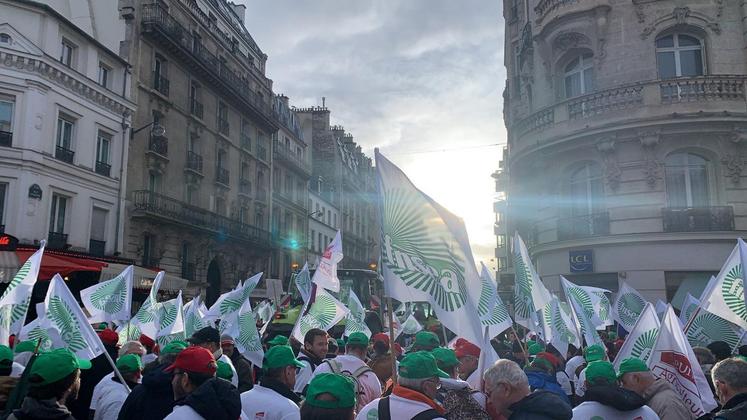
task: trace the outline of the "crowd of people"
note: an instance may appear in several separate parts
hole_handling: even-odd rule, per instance
[[[160,348],[147,336],[118,345],[118,334],[106,327],[97,332],[117,369],[113,369],[106,354],[89,361],[77,358],[71,351],[61,348],[40,352],[37,342],[23,341],[12,347],[0,346],[0,406],[9,420],[57,419],[64,420],[238,419],[260,420],[396,420],[400,419],[587,420],[686,420],[695,418],[671,382],[653,375],[645,362],[632,356],[621,361],[617,370],[611,362],[624,341],[612,333],[603,333],[604,345],[596,344],[579,349],[571,346],[565,355],[535,337],[519,338],[512,331],[490,342],[501,359],[481,370],[480,355],[484,349],[460,337],[447,344],[443,338],[430,331],[419,331],[405,348],[382,332],[371,336],[355,332],[345,339],[334,339],[321,329],[309,329],[302,344],[279,334],[265,341],[265,353],[262,368],[253,365],[237,351],[233,337],[221,334],[211,326],[198,331],[185,341],[173,341]],[[715,342],[706,347],[696,347],[697,365],[705,374],[721,406],[702,418],[722,420],[747,419],[747,358],[741,354],[734,355],[727,343]]]

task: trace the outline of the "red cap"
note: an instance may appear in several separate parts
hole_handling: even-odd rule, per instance
[[[463,338],[459,338],[455,343],[455,349],[456,357],[459,358],[466,356],[470,356],[479,357],[480,353],[480,348],[474,344]]]
[[[398,343],[394,343],[394,349],[397,353],[402,354],[403,352],[403,350],[400,344]]]
[[[202,347],[195,346],[191,346],[180,352],[173,364],[164,369],[165,372],[170,372],[177,368],[185,371],[210,375],[216,374],[217,366],[215,359],[210,351]]]
[[[154,345],[155,345],[155,341],[149,337],[143,334],[139,337],[139,342],[147,349],[152,350]]]
[[[561,362],[556,356],[548,352],[541,352],[536,355],[536,358],[542,358],[550,362],[553,366],[553,367],[557,369],[560,366]]]
[[[107,345],[114,346],[118,343],[119,337],[116,332],[112,330],[107,328],[97,333],[102,342]]]
[[[371,341],[375,342],[379,341],[384,342],[388,347],[390,340],[389,335],[388,335],[384,333],[377,333],[372,336]]]

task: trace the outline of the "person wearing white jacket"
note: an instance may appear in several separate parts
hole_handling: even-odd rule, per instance
[[[116,375],[113,377],[105,377],[94,389],[94,393],[99,397],[93,401],[91,406],[94,413],[94,420],[116,420],[123,404],[129,394],[124,385],[120,381]],[[138,385],[142,373],[143,365],[140,356],[135,354],[128,354],[122,356],[117,359],[116,366],[125,381],[127,386],[131,389]]]
[[[300,399],[293,391],[296,380],[296,369],[305,366],[294,357],[293,350],[288,346],[279,345],[271,348],[265,354],[262,368],[264,372],[260,382],[250,390],[241,394],[242,417],[250,419],[277,420],[300,420],[299,404]]]

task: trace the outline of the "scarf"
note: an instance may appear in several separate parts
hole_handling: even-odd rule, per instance
[[[292,401],[297,405],[301,402],[301,398],[292,391],[288,386],[274,378],[263,377],[260,381],[260,385],[264,387],[272,390],[284,397]]]
[[[428,405],[435,410],[441,414],[445,414],[445,410],[430,398],[427,396],[419,392],[399,385],[395,385],[392,391],[392,394],[409,400],[424,403]]]

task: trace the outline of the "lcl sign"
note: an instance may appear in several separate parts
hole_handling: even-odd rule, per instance
[[[569,251],[569,260],[570,272],[574,273],[593,272],[593,254],[592,250],[579,250],[575,251]]]

